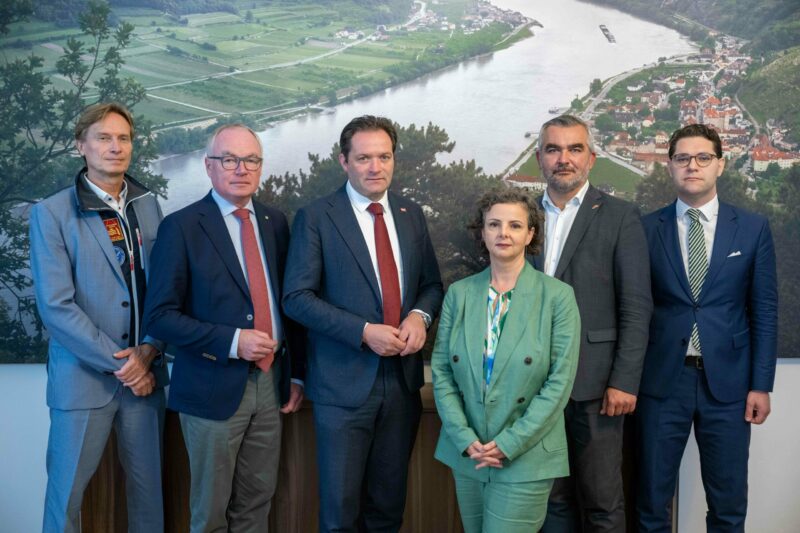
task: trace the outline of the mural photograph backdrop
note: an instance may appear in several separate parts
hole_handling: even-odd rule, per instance
[[[545,185],[533,154],[540,124],[564,111],[579,115],[591,124],[599,155],[589,179],[595,186],[639,205],[643,215],[675,199],[667,169],[666,141],[673,130],[688,123],[712,124],[721,134],[727,165],[718,185],[721,200],[768,215],[776,243],[779,289],[779,356],[794,357],[800,337],[795,318],[800,315],[800,79],[800,7],[791,0],[759,2],[663,0],[426,0],[181,0],[6,0],[0,19],[0,363],[45,361],[47,335],[36,313],[28,261],[27,217],[31,204],[72,183],[81,165],[71,131],[82,108],[97,101],[117,100],[129,106],[137,117],[134,160],[129,172],[157,194],[166,215],[203,197],[211,187],[203,166],[204,141],[219,124],[242,121],[258,132],[264,145],[264,176],[258,199],[283,209],[290,218],[299,207],[340,187],[346,179],[338,163],[338,135],[349,119],[366,113],[387,116],[398,124],[400,137],[392,186],[424,207],[446,284],[482,268],[481,257],[465,227],[475,198],[502,181],[541,192]]]

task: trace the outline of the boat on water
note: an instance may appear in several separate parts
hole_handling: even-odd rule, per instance
[[[551,114],[559,114],[561,113],[561,109],[557,107],[552,107],[547,111]]]
[[[610,43],[616,43],[616,40],[614,36],[610,31],[606,25],[602,24],[599,27],[601,31]]]

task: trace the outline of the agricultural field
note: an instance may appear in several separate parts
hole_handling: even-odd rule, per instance
[[[348,0],[332,2],[249,1],[235,0],[233,4],[238,12],[214,12],[177,15],[142,7],[113,7],[112,12],[116,20],[135,25],[134,37],[122,54],[125,62],[121,70],[122,76],[133,78],[146,88],[148,99],[137,106],[137,112],[143,113],[159,128],[183,125],[233,113],[244,113],[267,119],[273,110],[310,105],[324,105],[355,93],[365,94],[397,81],[397,68],[422,60],[439,59],[448,52],[447,42],[481,38],[483,32],[497,32],[498,23],[467,36],[457,24],[476,0],[442,0],[436,5],[428,4],[428,23],[407,23],[415,14],[411,9],[401,22],[384,26],[368,22],[373,13],[362,5]],[[0,63],[35,54],[44,59],[43,69],[55,86],[69,88],[68,82],[58,78],[55,67],[68,38],[85,39],[78,28],[65,28],[35,20],[12,24],[9,33],[0,39]]]

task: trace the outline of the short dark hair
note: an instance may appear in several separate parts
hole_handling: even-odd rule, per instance
[[[472,233],[475,241],[484,256],[488,256],[488,252],[482,240],[482,232],[485,222],[485,215],[495,204],[520,204],[526,209],[528,216],[528,229],[534,229],[534,237],[526,248],[526,253],[534,255],[540,253],[544,237],[542,229],[544,218],[542,212],[533,196],[525,189],[505,186],[505,187],[492,189],[483,194],[477,201],[475,207],[477,211],[467,227]]]
[[[104,119],[109,113],[115,113],[121,116],[128,122],[130,129],[131,139],[134,135],[134,120],[129,110],[122,104],[115,102],[109,102],[105,103],[97,103],[86,107],[77,120],[74,129],[74,139],[83,141],[86,133],[86,132],[92,125]]]
[[[689,137],[702,137],[712,142],[714,147],[715,154],[717,158],[722,158],[722,143],[717,131],[713,128],[704,124],[692,124],[683,127],[673,132],[669,140],[669,145],[668,154],[669,158],[673,157],[677,143],[681,139]]]
[[[537,151],[541,151],[543,147],[542,144],[542,140],[547,129],[551,127],[558,127],[565,128],[579,126],[583,128],[586,132],[588,147],[591,153],[595,153],[595,147],[592,135],[588,124],[583,120],[576,116],[567,114],[562,114],[547,121],[541,126],[537,142]]]
[[[370,131],[383,130],[390,138],[392,145],[392,153],[396,152],[397,138],[397,131],[392,121],[387,118],[370,115],[363,115],[353,119],[345,126],[340,135],[340,151],[347,162],[351,147],[352,136],[361,131]]]

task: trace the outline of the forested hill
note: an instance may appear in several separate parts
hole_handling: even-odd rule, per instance
[[[740,37],[751,40],[753,52],[759,53],[786,49],[800,44],[800,2],[795,0],[581,0],[591,3],[613,7],[625,12],[672,27],[701,41],[702,31],[686,23],[685,19]]]

